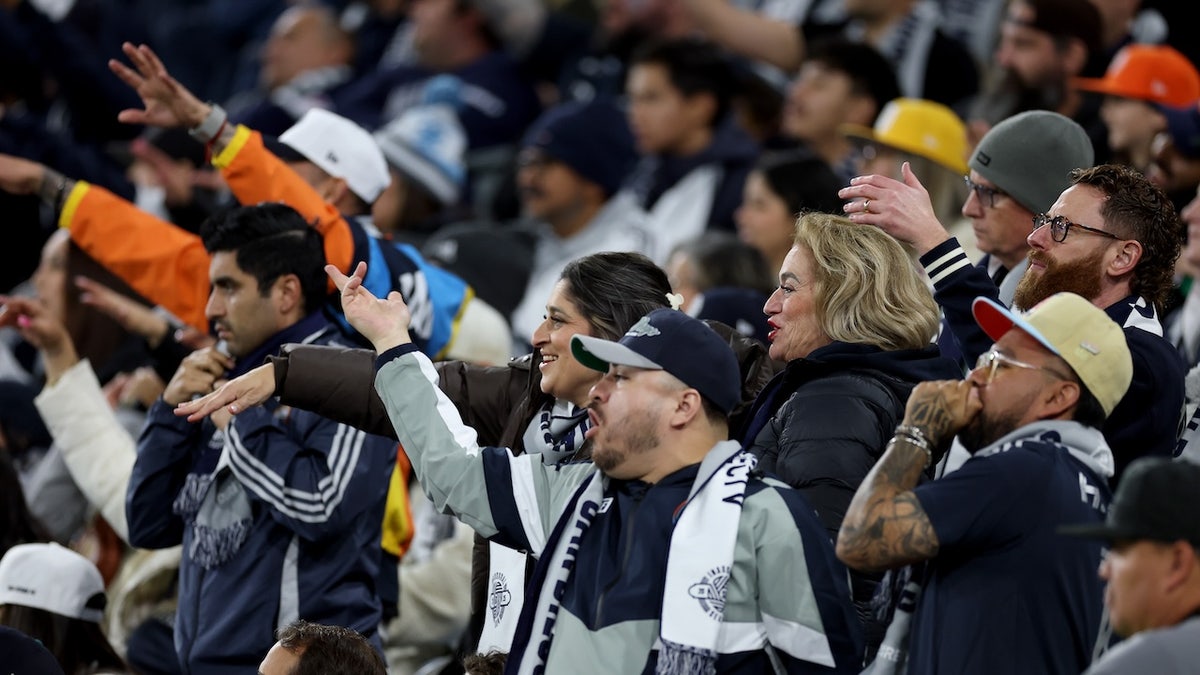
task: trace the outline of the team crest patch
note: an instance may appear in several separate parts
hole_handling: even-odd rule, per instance
[[[688,592],[691,597],[698,600],[702,608],[711,619],[718,621],[722,620],[726,598],[726,590],[731,568],[727,565],[716,567],[709,571],[702,580],[691,585]]]
[[[660,335],[660,331],[652,325],[647,317],[641,317],[624,335],[628,337],[637,337],[656,336]]]
[[[505,612],[511,601],[511,595],[505,575],[501,573],[495,573],[492,577],[490,587],[488,606],[494,623],[497,627],[502,619]]]

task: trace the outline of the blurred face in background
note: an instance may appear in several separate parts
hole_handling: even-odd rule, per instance
[[[778,260],[788,252],[793,244],[796,218],[784,200],[772,190],[769,183],[761,171],[752,171],[749,175],[744,188],[742,205],[735,211],[735,221],[739,238],[759,251],[768,262]]]
[[[629,101],[629,122],[639,153],[644,155],[657,154],[688,154],[695,149],[690,141],[698,134],[705,132],[711,123],[714,102],[712,97],[703,93],[687,96],[672,83],[666,66],[654,63],[642,63],[634,66],[629,73],[626,90]]]
[[[875,174],[900,179],[901,175],[900,167],[906,157],[889,147],[875,143],[866,143],[861,146],[857,160],[859,175]]]
[[[434,68],[441,68],[449,65],[450,53],[465,16],[457,7],[457,0],[410,0],[409,17],[412,27],[413,46],[422,64]]]
[[[1169,194],[1177,192],[1190,191],[1200,184],[1200,158],[1186,156],[1174,143],[1169,133],[1163,132],[1156,135],[1151,145],[1151,163],[1146,172],[1148,180]]]
[[[604,200],[602,189],[576,172],[566,164],[555,159],[535,148],[525,148],[518,158],[518,168],[516,180],[524,215],[547,223],[554,227],[575,222],[592,207],[595,199]]]
[[[798,75],[790,87],[784,109],[781,128],[788,137],[808,141],[819,141],[827,135],[836,135],[839,125],[846,123],[867,126],[873,125],[876,109],[873,101],[869,96],[854,91],[853,81],[847,74],[819,62],[807,62],[802,66]]]
[[[351,55],[349,43],[329,21],[328,17],[318,10],[297,7],[285,11],[274,24],[263,49],[260,79],[265,86],[272,89],[284,85],[304,72],[324,67],[349,63]]]
[[[1036,11],[1029,5],[1020,1],[1011,3],[1006,19],[1002,24],[999,41],[995,54],[994,63],[1012,75],[1023,88],[1033,89],[1063,85],[1070,74],[1066,72],[1061,55],[1050,33],[1031,27],[1036,18]]]
[[[1119,97],[1107,96],[1101,106],[1100,115],[1108,131],[1108,144],[1113,151],[1127,153],[1133,158],[1149,158],[1153,141],[1156,135],[1166,129],[1166,118],[1151,105],[1144,101]],[[1145,166],[1135,166],[1144,170]]]

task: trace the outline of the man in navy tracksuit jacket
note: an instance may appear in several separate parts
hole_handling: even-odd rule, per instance
[[[376,587],[380,561],[380,530],[395,451],[395,442],[301,411],[271,403],[244,411],[231,421],[227,413],[194,425],[172,413],[175,405],[212,390],[214,383],[250,369],[287,342],[329,343],[340,333],[320,311],[325,291],[321,239],[291,207],[273,204],[241,208],[206,223],[201,236],[214,258],[210,270],[212,290],[206,311],[231,358],[212,347],[189,355],[147,417],[127,494],[130,543],[152,549],[183,544],[175,643],[183,673],[251,673],[275,641],[275,631],[297,619],[354,628],[379,646],[380,603]]]

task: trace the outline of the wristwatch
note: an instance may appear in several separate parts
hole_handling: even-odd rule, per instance
[[[218,135],[226,124],[228,119],[226,111],[219,105],[209,102],[210,112],[200,124],[188,130],[188,134],[193,138],[202,143],[207,144],[213,141]]]

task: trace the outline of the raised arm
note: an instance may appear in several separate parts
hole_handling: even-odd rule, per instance
[[[913,491],[935,451],[949,444],[957,433],[977,415],[982,406],[977,390],[969,380],[920,383],[914,390],[907,405],[905,419],[887,450],[858,489],[847,512],[837,539],[836,554],[849,567],[863,571],[878,571],[933,558],[938,552],[939,540],[930,520]],[[902,432],[907,428],[917,432]]]
[[[213,160],[241,204],[255,204],[266,201],[281,201],[296,209],[323,234],[327,261],[345,271],[349,269],[353,254],[353,241],[349,225],[332,205],[326,203],[311,186],[285,164],[264,148],[260,134],[239,125],[229,124],[223,111],[201,101],[173,78],[154,52],[148,46],[125,43],[122,48],[133,68],[115,60],[109,62],[110,69],[138,94],[143,103],[143,109],[125,109],[118,116],[122,122],[170,128],[179,127],[193,130],[207,145]]]
[[[790,73],[799,67],[804,55],[804,40],[799,26],[769,18],[736,6],[729,0],[683,0],[682,5],[707,37],[731,51],[754,60],[763,61]]]
[[[856,222],[877,226],[901,242],[913,246],[921,256],[952,237],[936,217],[928,192],[913,172],[909,163],[905,161],[902,166],[903,181],[880,175],[859,176],[852,179],[850,185],[839,191],[839,197],[851,201],[843,207],[849,218]]]
[[[549,532],[581,482],[595,471],[589,464],[547,466],[538,455],[513,456],[508,448],[480,447],[475,430],[464,424],[454,406],[440,390],[432,363],[412,345],[407,336],[409,313],[399,293],[392,292],[386,299],[376,298],[360,285],[367,266],[360,262],[353,276],[347,277],[331,266],[325,268],[341,292],[342,307],[349,322],[374,345],[378,354],[375,386],[425,492],[440,511],[453,514],[481,534],[507,546],[538,553],[545,544]]]

